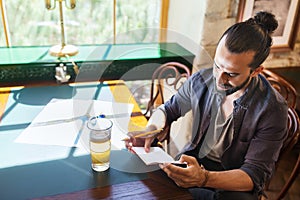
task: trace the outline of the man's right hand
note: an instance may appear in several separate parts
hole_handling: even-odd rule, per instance
[[[150,125],[144,130],[143,131],[139,131],[129,132],[127,135],[130,137],[129,140],[126,140],[125,143],[127,149],[134,153],[134,152],[132,149],[133,146],[144,147],[146,152],[149,152],[150,150],[151,145],[155,138],[156,138],[157,134],[151,135],[150,135],[143,137],[135,138],[135,136],[146,132],[157,130],[156,126],[154,125]]]

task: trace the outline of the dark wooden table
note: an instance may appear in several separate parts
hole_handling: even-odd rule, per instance
[[[142,180],[124,183],[101,187],[70,193],[40,198],[35,199],[38,200],[64,200],[66,199],[79,200],[86,199],[84,200],[99,199],[161,199],[186,199],[184,200],[193,199],[187,189],[180,188],[174,184],[174,182],[169,179],[163,171],[159,170],[154,172],[149,173],[149,178]]]

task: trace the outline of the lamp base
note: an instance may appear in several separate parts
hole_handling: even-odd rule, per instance
[[[77,47],[76,47],[72,45],[63,45],[65,46],[59,45],[54,45],[56,46],[52,46],[49,50],[49,54],[52,56],[56,57],[60,57],[73,56],[77,54],[78,52],[78,51]]]

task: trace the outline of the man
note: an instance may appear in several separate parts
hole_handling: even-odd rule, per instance
[[[184,147],[179,161],[187,163],[188,168],[182,168],[169,164],[161,164],[160,166],[177,185],[189,189],[195,199],[257,199],[261,195],[265,183],[271,176],[274,170],[274,166],[286,134],[287,126],[287,104],[278,92],[274,90],[264,77],[259,74],[263,68],[261,65],[269,54],[272,43],[271,33],[276,29],[278,25],[273,14],[265,12],[260,12],[254,17],[244,22],[237,23],[226,30],[219,42],[216,51],[213,68],[201,70],[188,79],[174,96],[157,110],[150,120],[151,127],[168,129],[172,122],[185,115],[191,109],[193,113],[193,123],[192,140]],[[146,152],[154,141],[154,137],[143,139],[135,139],[126,144],[130,150],[132,146],[144,145]]]

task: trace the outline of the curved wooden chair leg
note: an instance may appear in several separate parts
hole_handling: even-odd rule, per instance
[[[277,200],[281,200],[286,194],[297,177],[300,171],[300,153],[298,153],[298,158],[294,168],[288,180],[280,192],[277,198]]]

